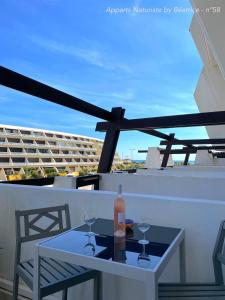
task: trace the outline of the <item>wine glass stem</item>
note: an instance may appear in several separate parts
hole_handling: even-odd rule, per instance
[[[146,240],[145,235],[145,231],[143,234],[144,240]]]
[[[91,223],[89,226],[89,233],[91,233],[91,229],[92,225]]]

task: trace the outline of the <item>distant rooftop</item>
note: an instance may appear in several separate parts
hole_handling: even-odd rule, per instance
[[[83,138],[93,139],[100,142],[104,142],[102,141],[104,140],[96,138],[88,136],[75,134],[73,133],[64,132],[51,130],[42,129],[38,128],[30,127],[19,126],[3,124],[0,124],[0,127],[15,129],[29,130],[32,131],[34,130],[40,132],[52,133],[65,135],[68,136],[82,137]]]

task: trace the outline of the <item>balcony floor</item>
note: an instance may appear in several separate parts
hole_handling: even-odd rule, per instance
[[[3,300],[12,300],[12,296],[8,291],[1,289],[0,290],[0,299]],[[28,298],[22,297],[18,297],[18,300],[31,300]]]

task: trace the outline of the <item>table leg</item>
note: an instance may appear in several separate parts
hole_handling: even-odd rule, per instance
[[[180,245],[179,248],[180,265],[180,282],[184,283],[186,280],[186,270],[185,253],[185,241],[183,240]]]
[[[103,294],[102,296],[103,291],[102,282],[102,274],[100,271],[98,277],[94,279],[94,300],[103,300]]]
[[[147,277],[145,283],[145,300],[158,300],[158,280],[157,282],[155,274],[148,276]]]
[[[39,250],[38,246],[35,245],[34,248],[34,268],[33,285],[33,300],[40,300],[40,263]]]

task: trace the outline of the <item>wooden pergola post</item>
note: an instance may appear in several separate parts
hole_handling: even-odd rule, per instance
[[[184,163],[182,164],[187,165],[188,165],[188,163],[190,155],[190,151],[188,151],[187,153],[186,151],[185,160],[184,158]]]
[[[162,168],[167,167],[167,165],[171,149],[173,144],[173,139],[174,141],[175,134],[173,133],[174,134],[170,134],[170,140],[169,140],[167,145],[165,151],[162,162],[161,166]]]
[[[104,142],[100,159],[98,167],[98,173],[106,173],[110,172],[112,165],[119,137],[120,133],[120,130],[115,129],[115,127],[113,123],[112,123],[110,127],[107,131],[106,133]],[[117,108],[112,108],[111,112],[114,117],[115,121],[123,119],[126,110],[120,107],[115,107]]]

